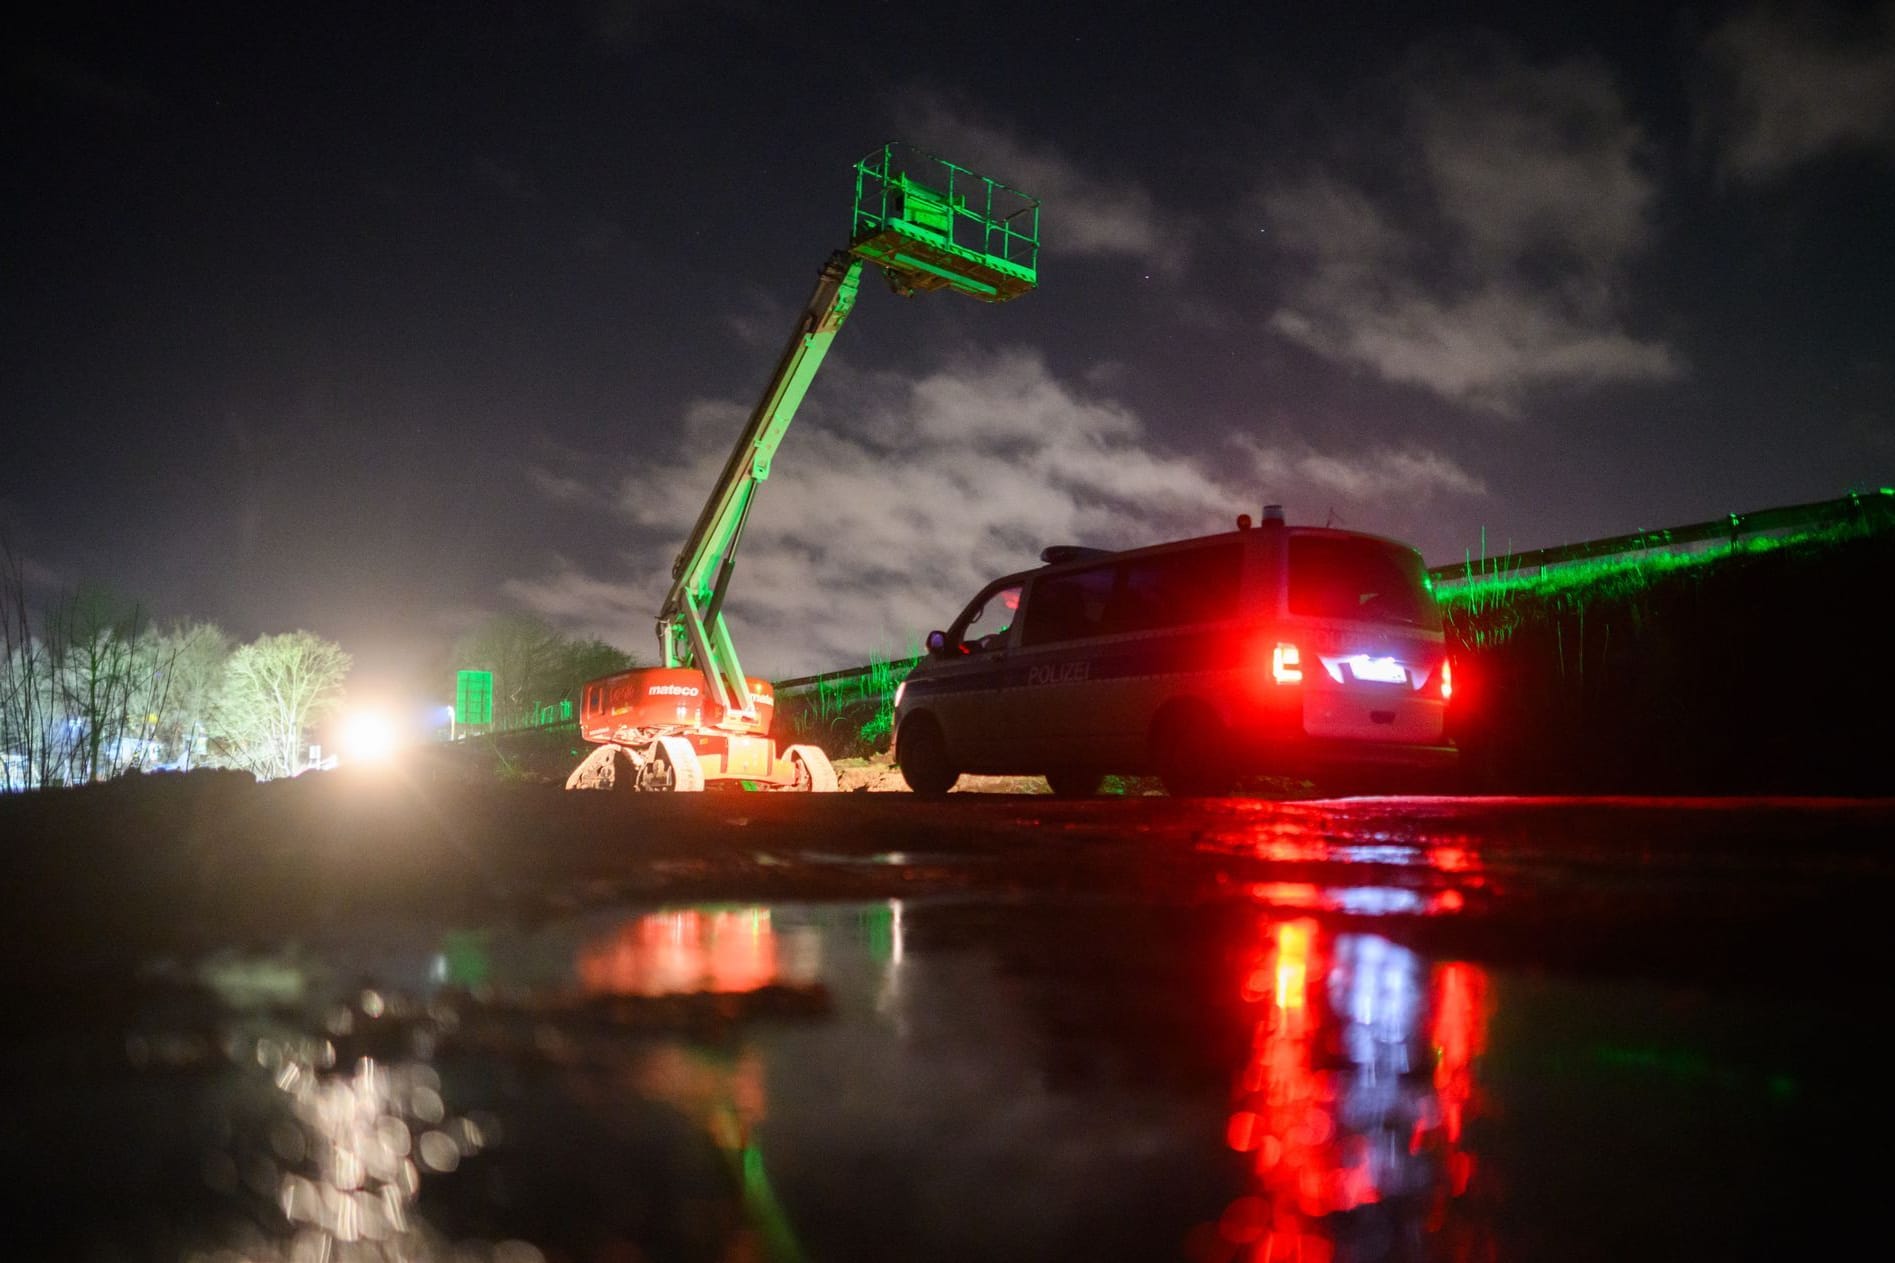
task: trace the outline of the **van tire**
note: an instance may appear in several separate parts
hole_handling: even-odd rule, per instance
[[[900,729],[895,746],[897,764],[904,780],[913,792],[923,797],[939,797],[949,792],[959,778],[959,771],[949,763],[944,737],[936,721],[926,715],[910,717]]]
[[[1099,794],[1105,775],[1097,770],[1058,769],[1049,771],[1044,774],[1053,796],[1063,798],[1086,798]]]
[[[1210,797],[1229,793],[1233,778],[1228,737],[1224,724],[1207,705],[1177,706],[1165,712],[1154,726],[1152,760],[1168,794],[1174,797]]]

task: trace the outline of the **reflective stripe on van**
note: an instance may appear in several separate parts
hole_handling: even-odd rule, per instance
[[[916,699],[987,690],[1041,687],[1081,682],[1241,669],[1250,646],[1241,632],[1227,628],[1152,634],[1134,641],[1055,650],[1006,650],[1007,660],[985,669],[976,668],[971,658],[963,671],[951,663],[936,673],[915,673],[908,678],[905,698]]]

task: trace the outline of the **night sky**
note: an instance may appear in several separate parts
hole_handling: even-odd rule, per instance
[[[1227,528],[1235,513],[1284,502],[1292,519],[1398,535],[1441,563],[1474,548],[1538,547],[1895,484],[1895,6],[1737,5],[802,5],[604,1],[583,4],[47,6],[8,30],[0,244],[0,520],[36,585],[104,582],[168,617],[210,618],[241,638],[304,627],[343,642],[372,684],[442,666],[452,637],[496,610],[528,610],[644,655],[667,570],[827,253],[846,243],[853,160],[891,138],[911,140],[1043,198],[1041,290],[1000,308],[942,293],[900,300],[872,279],[764,487],[731,602],[748,669],[780,675],[857,663],[944,624],[976,586],[1058,542],[1126,545]]]

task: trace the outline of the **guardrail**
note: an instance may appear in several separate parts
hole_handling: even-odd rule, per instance
[[[1466,584],[1526,579],[1563,567],[1635,559],[1658,554],[1678,555],[1709,552],[1720,546],[1737,547],[1748,541],[1767,538],[1781,539],[1845,529],[1854,525],[1881,530],[1895,525],[1895,488],[1883,488],[1873,492],[1854,493],[1830,500],[1756,511],[1688,525],[1634,533],[1542,549],[1465,559],[1460,563],[1431,567],[1429,573],[1438,590]]]
[[[781,680],[773,684],[779,708],[785,700],[800,701],[813,697],[828,704],[837,706],[876,699],[889,692],[902,680],[920,659],[916,656]]]

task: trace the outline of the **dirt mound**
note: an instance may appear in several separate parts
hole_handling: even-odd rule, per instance
[[[847,758],[834,761],[840,790],[844,792],[911,792],[897,767],[885,753],[865,758]],[[1044,794],[1050,791],[1042,776],[983,776],[963,775],[953,793],[1009,793]]]

